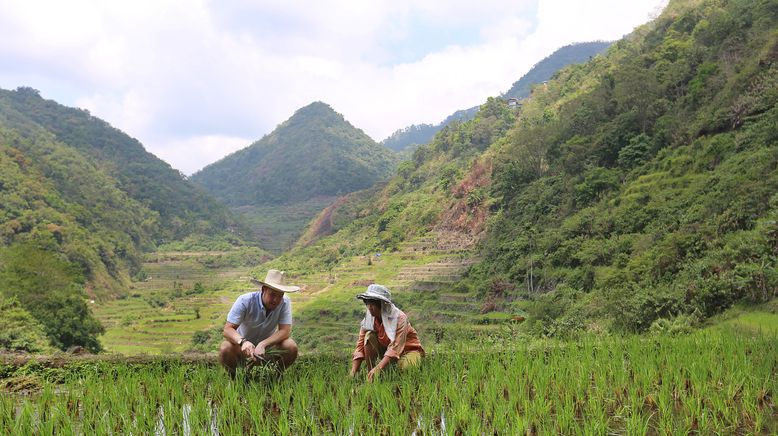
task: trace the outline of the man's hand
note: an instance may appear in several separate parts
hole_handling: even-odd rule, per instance
[[[249,341],[245,341],[241,347],[241,352],[246,358],[251,360],[254,361],[256,360],[254,356],[255,350],[255,348],[253,344]]]
[[[266,359],[265,358],[265,346],[262,342],[258,343],[256,347],[254,347],[253,354],[252,356],[256,362],[258,357],[263,359],[262,360]]]

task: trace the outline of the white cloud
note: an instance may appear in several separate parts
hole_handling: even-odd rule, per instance
[[[648,19],[661,0],[616,1],[511,0],[430,0],[330,1],[270,0],[257,1],[177,0],[97,1],[0,0],[0,87],[34,86],[46,97],[85,108],[143,142],[148,149],[187,174],[261,137],[299,108],[315,100],[326,101],[353,123],[378,140],[411,123],[436,123],[454,111],[482,103],[488,96],[503,92],[535,63],[566,43],[620,37]]]
[[[546,41],[558,45],[566,45],[574,42],[587,41],[599,39],[606,40],[612,40],[620,38],[630,32],[639,25],[649,21],[657,6],[667,2],[662,0],[631,0],[627,2],[620,0],[598,0],[594,2],[580,2],[564,0],[545,0],[539,3],[538,14],[538,28],[532,38]]]
[[[176,168],[189,176],[203,167],[203,162],[213,162],[247,146],[253,141],[246,138],[215,135],[207,135],[186,138],[167,140],[165,147],[154,153],[157,157],[168,162],[177,162]]]

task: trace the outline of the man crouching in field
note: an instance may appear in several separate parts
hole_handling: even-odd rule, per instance
[[[220,348],[220,361],[233,378],[239,363],[246,361],[257,363],[272,361],[278,363],[281,370],[287,369],[298,357],[297,343],[290,337],[292,323],[291,300],[286,294],[297,292],[300,287],[285,285],[284,272],[276,270],[269,270],[263,282],[252,278],[252,282],[260,286],[260,290],[240,295],[229,312],[223,331],[224,339]],[[271,348],[279,350],[279,353],[266,353]]]

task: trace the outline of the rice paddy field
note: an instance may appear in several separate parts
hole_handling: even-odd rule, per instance
[[[743,334],[731,329],[707,329],[683,337],[587,337],[574,341],[539,340],[525,343],[476,344],[434,348],[419,367],[404,372],[386,370],[374,384],[366,383],[363,372],[355,379],[348,378],[349,358],[347,354],[304,355],[279,378],[273,370],[261,367],[240,371],[234,381],[214,362],[187,363],[171,358],[159,358],[143,364],[83,361],[52,368],[35,361],[16,367],[7,363],[0,366],[0,434],[10,434],[432,434],[776,434],[778,430],[778,409],[774,398],[778,388],[778,337],[773,333]]]

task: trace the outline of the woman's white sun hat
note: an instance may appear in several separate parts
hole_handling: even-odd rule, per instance
[[[262,281],[252,277],[250,282],[262,286],[267,286],[275,290],[286,293],[294,293],[299,291],[300,287],[285,284],[285,272],[273,269],[272,269],[267,272],[266,279]]]
[[[366,300],[380,300],[392,304],[391,297],[391,293],[385,286],[377,284],[370,284],[365,292],[361,293],[356,296],[357,299]]]

